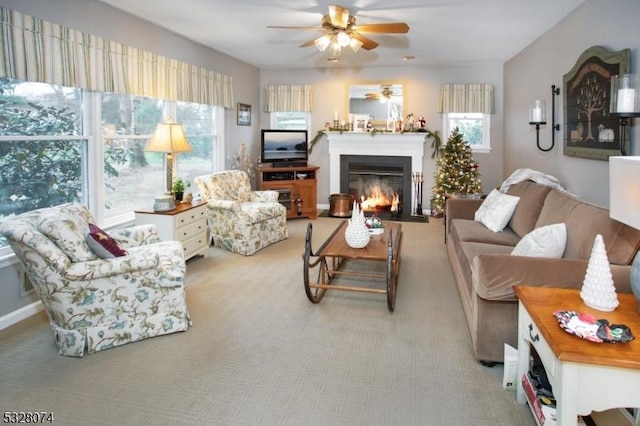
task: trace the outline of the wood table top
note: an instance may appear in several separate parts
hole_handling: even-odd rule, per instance
[[[393,246],[394,258],[396,258],[400,247],[401,241],[402,227],[400,223],[388,221],[383,223],[385,224],[384,233],[376,235],[371,235],[370,240],[367,246],[359,249],[351,248],[347,244],[344,236],[348,221],[344,220],[320,249],[317,254],[319,256],[341,257],[354,259],[387,260],[387,246],[390,233],[393,235]]]
[[[572,289],[514,286],[516,294],[556,356],[560,361],[592,364],[625,368],[640,370],[640,316],[636,311],[636,300],[633,294],[621,293],[617,294],[619,305],[613,312],[600,311],[589,307],[582,301],[579,289]],[[559,310],[566,310],[591,314],[597,319],[605,319],[611,324],[622,324],[628,326],[635,337],[633,341],[626,343],[597,343],[586,340],[568,333],[562,329],[553,313]]]

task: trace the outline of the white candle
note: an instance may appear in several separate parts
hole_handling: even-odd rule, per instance
[[[338,119],[338,112],[336,109],[334,112],[334,120],[337,121]]]
[[[536,106],[532,110],[532,114],[531,121],[534,122],[542,122],[542,110],[541,108]]]
[[[634,112],[635,104],[635,89],[629,88],[618,89],[617,102],[617,112]]]

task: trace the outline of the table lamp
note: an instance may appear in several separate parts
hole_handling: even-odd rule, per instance
[[[165,159],[166,177],[165,175],[167,192],[168,194],[172,194],[173,170],[173,153],[187,152],[192,150],[185,136],[182,124],[174,123],[170,117],[167,122],[158,124],[154,133],[143,150],[150,152],[162,152],[167,154]]]
[[[609,161],[610,187],[610,217],[636,229],[640,229],[640,156],[610,156]],[[632,290],[638,303],[637,308],[640,314],[640,254],[636,254],[631,268],[630,279]]]

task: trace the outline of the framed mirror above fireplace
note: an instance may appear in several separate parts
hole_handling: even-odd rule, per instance
[[[361,82],[359,83],[353,83],[348,86],[348,110],[350,115],[364,115],[369,116],[374,127],[381,129],[386,128],[389,121],[397,120],[401,120],[403,116],[404,106],[404,93],[406,89],[406,85],[401,82]]]

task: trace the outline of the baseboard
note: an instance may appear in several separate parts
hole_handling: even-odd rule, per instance
[[[2,330],[21,321],[34,315],[43,310],[43,306],[41,301],[37,301],[30,304],[8,314],[0,317],[0,330]]]

